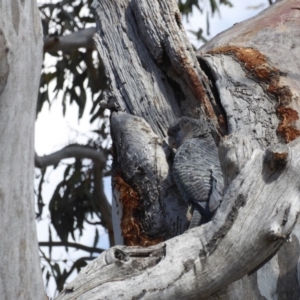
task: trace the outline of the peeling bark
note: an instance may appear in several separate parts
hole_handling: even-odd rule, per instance
[[[117,228],[119,225],[119,239],[130,245],[151,246],[147,248],[116,246],[105,252],[83,270],[77,278],[65,288],[58,299],[269,299],[298,299],[298,276],[300,195],[299,191],[300,147],[299,132],[300,50],[299,33],[300,1],[279,1],[257,16],[234,26],[205,45],[197,52],[199,64],[182,28],[175,1],[144,1],[132,0],[98,1],[94,0],[98,16],[97,47],[103,60],[110,86],[105,99],[107,107],[120,111],[112,114],[112,133],[114,144],[114,199],[117,210]],[[183,208],[169,171],[172,164],[172,154],[163,142],[169,125],[182,114],[197,117],[203,114],[219,128],[219,153],[225,182],[224,199],[211,222],[183,233],[184,225],[177,231],[169,230],[175,219],[184,224]],[[157,191],[169,191],[171,198]]]
[[[283,141],[287,143],[299,137],[300,132],[299,109],[298,101],[300,93],[299,58],[299,51],[300,43],[298,37],[300,29],[299,29],[300,5],[299,1],[279,1],[253,18],[235,25],[230,29],[219,35],[206,44],[197,51],[198,56],[207,63],[208,67],[213,74],[223,107],[226,108],[229,132],[246,130],[264,145]],[[243,106],[239,101],[245,102]]]

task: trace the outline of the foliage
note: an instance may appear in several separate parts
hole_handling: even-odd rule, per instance
[[[179,0],[178,3],[179,8],[182,14],[188,16],[192,13],[193,9],[195,8],[199,9],[202,14],[204,12],[204,8],[208,1],[198,0],[184,0],[186,1]],[[220,4],[228,5],[228,6],[232,7],[232,5],[230,1],[224,0],[220,0],[218,4],[215,0],[210,0],[209,3],[212,14],[213,15],[216,11],[219,12],[219,8]]]
[[[58,184],[50,201],[49,208],[51,215],[51,221],[61,241],[67,241],[70,233],[75,241],[74,230],[78,229],[82,235],[83,223],[84,223],[87,213],[95,211],[94,198],[92,193],[93,187],[93,171],[91,165],[83,166],[82,160],[77,159],[74,164],[69,164],[66,168],[64,174],[64,178],[62,182]]]
[[[207,1],[203,0],[178,0],[178,5],[180,10],[182,14],[188,18],[192,13],[194,8],[198,9],[202,14],[206,14],[206,31],[207,35],[210,35],[209,31],[210,25],[210,19],[209,10],[211,13],[211,18],[217,11],[220,15],[220,10],[219,8],[221,4],[226,5],[230,7],[232,7],[232,5],[230,1],[224,0],[219,0],[219,4],[214,0]],[[201,40],[206,43],[206,40],[203,35],[203,28],[200,28],[196,31],[190,31],[196,38],[197,40]],[[206,8],[208,4],[210,9],[206,9]]]
[[[55,86],[54,90],[55,94],[54,99],[56,99],[59,93],[62,92],[62,107],[64,115],[67,108],[67,103],[76,102],[79,108],[79,118],[81,117],[84,110],[87,98],[86,90],[90,90],[93,103],[93,109],[91,113],[92,121],[100,117],[104,118],[103,110],[99,105],[102,96],[102,92],[106,87],[106,80],[101,60],[94,49],[84,49],[82,48],[73,52],[55,53],[51,52],[51,55],[56,57],[55,62],[53,67],[49,68],[43,64],[40,86],[40,91],[37,106],[37,114],[41,110],[45,102],[51,103],[49,96],[49,84],[55,81]],[[88,27],[95,26],[95,22],[91,8],[92,0],[69,0],[66,0],[55,3],[49,3],[41,5],[40,8],[42,19],[43,31],[45,38],[63,36]]]

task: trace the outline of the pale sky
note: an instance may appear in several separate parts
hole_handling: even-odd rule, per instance
[[[89,112],[91,107],[91,103],[87,100],[87,105],[82,119],[78,121],[78,110],[76,105],[68,105],[65,118],[62,115],[62,107],[61,100],[57,99],[52,105],[50,109],[46,103],[38,117],[36,122],[35,145],[38,155],[47,155],[71,143],[84,143],[95,134],[91,131],[98,128],[96,120],[92,125],[89,122]],[[268,0],[232,0],[234,8],[221,7],[221,17],[216,13],[214,17],[210,22],[210,38],[235,24],[255,15],[260,11],[268,6]],[[46,176],[47,182],[44,183],[43,190],[44,201],[47,203],[49,201],[57,183],[62,179],[64,167],[59,167],[54,170],[50,167]],[[189,23],[184,19],[185,28],[194,30],[198,29],[200,23],[205,29],[206,16],[200,14],[197,10],[193,14],[189,19]],[[46,241],[48,237],[48,232],[49,212],[45,209],[43,216],[43,221],[38,222],[38,239],[41,241]],[[88,225],[80,243],[87,245],[92,245],[94,234],[94,228]],[[86,254],[86,252],[76,251],[70,248],[68,257],[74,259]],[[111,201],[111,193],[110,178],[105,178],[105,193]],[[108,248],[108,240],[107,236],[104,232],[97,247]],[[62,259],[66,257],[64,253],[64,248],[58,248],[55,252],[58,259]],[[192,43],[198,47],[201,44],[195,40],[190,33],[189,35]],[[59,240],[56,236],[53,231],[53,240]]]

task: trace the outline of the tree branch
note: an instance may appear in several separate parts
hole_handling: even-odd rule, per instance
[[[106,250],[100,248],[90,247],[81,244],[69,242],[55,242],[51,241],[53,242],[39,242],[39,246],[42,247],[71,247],[82,250],[92,253],[101,253]]]
[[[106,156],[103,151],[98,151],[90,147],[76,144],[72,144],[74,145],[69,145],[64,148],[49,155],[41,157],[35,154],[35,166],[38,168],[44,168],[53,165],[57,165],[62,159],[71,158],[76,158],[81,159],[85,158],[92,159],[95,163],[99,164],[99,167],[104,168],[106,163]]]
[[[103,253],[83,271],[72,283],[67,285],[64,291],[58,299],[75,299],[84,293],[86,299],[97,299],[92,296],[97,295],[98,299],[108,297],[108,290],[110,299],[131,299],[143,293],[145,299],[164,299],[174,299],[174,294],[179,299],[203,299],[214,292],[247,274],[273,256],[289,237],[297,221],[300,209],[300,199],[298,189],[298,178],[294,175],[300,167],[300,157],[296,155],[300,149],[300,140],[294,146],[282,148],[270,148],[265,151],[255,149],[250,159],[227,189],[221,207],[212,221],[156,246],[147,248],[133,247],[115,247]],[[89,283],[89,291],[85,290],[85,281]],[[103,271],[109,266],[110,272]],[[236,147],[237,151],[241,151],[240,147]],[[119,286],[113,290],[112,286]],[[283,188],[289,185],[289,189]]]
[[[58,6],[60,7],[68,3],[72,2],[72,0],[61,0],[60,2],[56,3],[51,3],[53,2],[43,4],[38,6],[38,7],[40,10],[46,8],[53,8],[53,9],[57,7]]]
[[[48,37],[44,37],[44,52],[53,53],[60,51],[67,52],[71,52],[76,50],[80,48],[85,48],[91,50],[95,50],[95,44],[93,40],[93,37],[95,33],[95,27],[83,29],[72,33],[66,36]]]

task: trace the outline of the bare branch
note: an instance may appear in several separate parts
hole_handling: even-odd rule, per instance
[[[92,253],[101,253],[106,250],[100,248],[90,247],[78,243],[66,242],[53,242],[47,241],[49,242],[39,242],[39,246],[42,247],[71,247],[86,251]]]
[[[295,172],[300,167],[300,161],[296,154],[300,150],[300,142],[284,149],[269,148],[265,151],[255,150],[249,160],[227,190],[219,211],[213,221],[191,230],[186,233],[155,246],[146,248],[118,246],[104,252],[78,276],[76,280],[69,284],[58,299],[74,299],[85,293],[86,299],[95,299],[92,294],[104,299],[110,293],[108,299],[131,299],[137,297],[145,291],[145,299],[174,299],[174,294],[180,299],[203,299],[221,288],[240,278],[271,257],[285,242],[291,233],[297,221],[300,208],[299,197]],[[282,170],[281,164],[276,163],[278,157],[285,156],[284,162],[288,166]],[[276,171],[270,172],[266,169],[266,165],[276,166]],[[87,292],[84,282],[88,277],[89,290]],[[281,193],[283,188],[288,183],[290,188]],[[264,220],[254,224],[253,215],[258,220]],[[264,200],[268,197],[272,198],[272,203]],[[109,267],[110,273],[103,270]],[[184,281],[185,288],[181,289]],[[112,286],[119,286],[113,290]],[[242,234],[237,235],[242,230]],[[164,298],[161,297],[163,291]]]
[[[55,3],[51,3],[53,2],[43,4],[38,6],[38,7],[40,10],[46,8],[54,8],[58,6],[60,6],[60,7],[72,1],[70,0],[62,0],[61,2]]]
[[[65,36],[49,37],[44,37],[44,52],[53,53],[60,51],[67,52],[71,52],[76,50],[80,48],[85,48],[91,50],[95,50],[95,46],[93,38],[95,31],[95,27],[90,27],[92,28],[88,28],[74,32],[69,35]]]
[[[99,164],[99,167],[104,168],[106,163],[106,155],[102,152],[96,150],[90,147],[76,144],[71,144],[73,145],[69,145],[62,149],[49,155],[41,157],[35,154],[35,166],[38,168],[45,168],[45,167],[58,164],[62,159],[71,158],[76,158],[81,159],[85,158],[92,159],[95,163]]]

